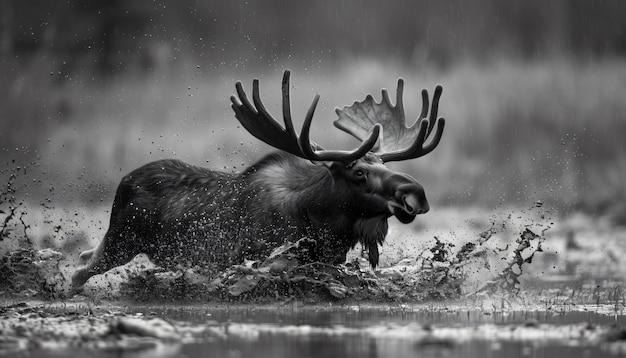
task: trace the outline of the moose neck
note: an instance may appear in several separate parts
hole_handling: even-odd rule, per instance
[[[287,219],[297,225],[309,226],[318,212],[323,213],[327,219],[332,211],[340,211],[343,205],[340,192],[335,189],[332,176],[328,168],[322,164],[316,164],[309,161],[284,152],[276,152],[265,157],[242,173],[242,177],[249,184],[249,188],[254,191],[255,200],[267,208],[277,211]]]

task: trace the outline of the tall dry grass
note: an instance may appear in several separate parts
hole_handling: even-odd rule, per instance
[[[530,62],[518,62],[504,59],[483,63],[461,63],[446,69],[406,65],[358,58],[329,63],[304,64],[294,61],[269,67],[259,71],[243,68],[218,69],[189,61],[167,66],[151,73],[102,82],[78,75],[60,80],[42,64],[32,64],[32,71],[7,87],[8,95],[2,103],[2,113],[4,124],[4,138],[10,138],[11,146],[0,145],[6,166],[32,164],[24,189],[34,201],[47,199],[95,203],[111,201],[116,184],[125,173],[148,161],[173,157],[217,169],[237,172],[271,150],[239,127],[231,111],[229,98],[238,79],[250,91],[252,78],[260,78],[263,98],[270,111],[280,118],[280,82],[283,68],[292,68],[292,105],[295,122],[298,127],[314,95],[317,91],[322,97],[313,125],[312,138],[326,147],[347,148],[355,143],[349,136],[333,128],[334,108],[350,104],[371,92],[379,100],[381,87],[389,88],[393,95],[398,76],[406,79],[405,104],[408,117],[414,119],[421,109],[419,90],[441,83],[445,88],[439,113],[449,120],[443,140],[434,152],[421,159],[391,165],[412,174],[423,183],[433,205],[531,205],[540,202],[562,212],[581,208],[593,212],[623,212],[626,199],[626,151],[622,140],[626,129],[626,64],[624,60],[578,61],[574,59],[547,59]],[[10,158],[18,158],[18,164],[10,163]]]

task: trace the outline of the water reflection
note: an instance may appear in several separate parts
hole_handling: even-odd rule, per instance
[[[601,305],[585,308],[581,306],[579,310],[568,309],[566,313],[556,310],[496,310],[469,308],[423,307],[415,308],[408,306],[362,306],[320,307],[284,306],[280,307],[270,306],[221,306],[209,307],[199,306],[151,306],[148,310],[141,306],[131,307],[128,313],[141,313],[198,323],[210,321],[217,323],[247,323],[289,325],[310,325],[322,327],[340,325],[353,328],[368,327],[373,325],[406,324],[437,325],[449,326],[454,325],[505,324],[524,324],[531,322],[560,325],[584,322],[592,322],[598,324],[619,324],[625,321],[623,312],[613,315],[608,314],[612,308]]]
[[[577,340],[579,335],[587,334],[583,322],[589,325],[587,340],[593,340],[593,325],[614,325],[624,321],[624,315],[611,316],[588,310],[563,313],[547,311],[501,311],[437,309],[413,309],[393,307],[334,307],[330,308],[274,307],[196,307],[174,308],[170,307],[151,307],[150,313],[178,320],[202,322],[224,328],[228,338],[183,345],[178,353],[190,357],[212,356],[229,357],[351,357],[548,357],[557,356],[580,357],[614,357],[612,351]]]
[[[561,312],[541,311],[491,311],[458,307],[358,306],[326,307],[279,306],[167,306],[133,306],[123,313],[112,314],[113,323],[118,319],[129,319],[139,328],[132,331],[110,331],[99,340],[84,344],[67,343],[55,346],[54,342],[44,341],[32,349],[18,352],[20,357],[131,357],[135,358],[152,357],[353,357],[544,357],[563,356],[574,357],[607,357],[626,352],[626,345],[621,338],[607,339],[607,334],[624,332],[612,328],[621,326],[624,321],[623,313],[613,316],[601,313],[606,307],[596,306],[596,311],[586,310]],[[176,339],[161,339],[156,327],[149,324],[154,321],[167,322],[176,333]],[[103,318],[107,315],[96,311],[90,314]],[[75,325],[86,319],[76,316]],[[164,320],[150,318],[156,315]]]

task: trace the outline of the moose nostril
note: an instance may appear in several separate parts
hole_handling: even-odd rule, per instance
[[[405,195],[403,198],[403,202],[405,210],[409,213],[415,213],[416,209],[418,206],[418,202],[417,198],[413,195]]]

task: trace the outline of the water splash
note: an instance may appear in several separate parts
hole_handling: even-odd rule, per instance
[[[541,245],[545,241],[545,237],[536,234],[527,228],[516,241],[516,245],[513,249],[513,259],[508,262],[504,270],[498,274],[496,278],[488,282],[475,293],[493,293],[497,291],[503,291],[515,294],[520,293],[520,278],[523,273],[523,268],[524,264],[531,264],[535,254],[543,251]]]
[[[544,234],[549,226],[544,224],[545,214],[541,212],[541,222],[523,223],[517,234],[511,229],[512,213],[504,220],[491,219],[489,228],[476,234],[468,234],[460,229],[453,239],[434,236],[431,244],[420,252],[373,271],[365,257],[357,256],[342,265],[332,265],[304,260],[308,239],[304,238],[294,243],[287,243],[275,250],[265,260],[247,261],[220,272],[202,267],[182,267],[173,271],[167,271],[136,259],[133,263],[118,270],[123,272],[121,279],[114,283],[115,270],[92,281],[90,295],[103,298],[132,298],[138,301],[180,301],[271,302],[297,300],[313,303],[335,301],[351,302],[358,301],[383,302],[421,302],[427,300],[455,299],[498,292],[516,296],[520,291],[520,278],[537,253],[542,251],[542,244],[545,240]],[[27,265],[17,265],[6,271],[13,282],[42,282],[36,275],[51,275],[59,282],[45,286],[34,284],[31,293],[50,298],[62,296],[68,285],[58,267],[47,267],[47,272],[26,270]],[[8,253],[3,259],[6,264],[17,256],[33,263],[41,252],[31,247]],[[535,234],[536,227],[542,230],[540,234]]]
[[[19,237],[19,245],[33,246],[32,240],[29,236],[27,230],[31,227],[25,222],[24,217],[27,213],[24,209],[24,201],[19,199],[16,194],[17,190],[16,185],[16,180],[21,172],[26,171],[26,169],[18,166],[1,171],[0,174],[8,173],[8,178],[4,187],[0,187],[0,242],[12,236]],[[19,235],[15,233],[20,232]]]
[[[492,248],[487,243],[493,240],[497,230],[493,227],[478,235],[476,239],[461,245],[458,250],[454,243],[446,242],[435,236],[435,243],[416,258],[405,259],[388,267],[372,270],[365,258],[358,257],[342,265],[331,265],[320,263],[302,263],[300,250],[303,239],[295,243],[287,243],[276,250],[264,261],[248,261],[240,265],[233,265],[223,272],[216,274],[197,267],[181,270],[175,273],[155,269],[136,272],[122,287],[122,294],[140,301],[159,299],[168,300],[216,300],[246,302],[268,302],[298,300],[311,303],[329,301],[419,302],[427,300],[454,299],[469,295],[499,292],[511,295],[518,295],[524,266],[531,264],[535,254],[542,251],[541,244],[546,238],[526,228],[515,241],[515,245],[508,245],[504,248]],[[504,259],[508,255],[506,264],[479,288],[468,292],[468,282],[475,273],[475,267],[481,267],[493,272],[491,261]]]

